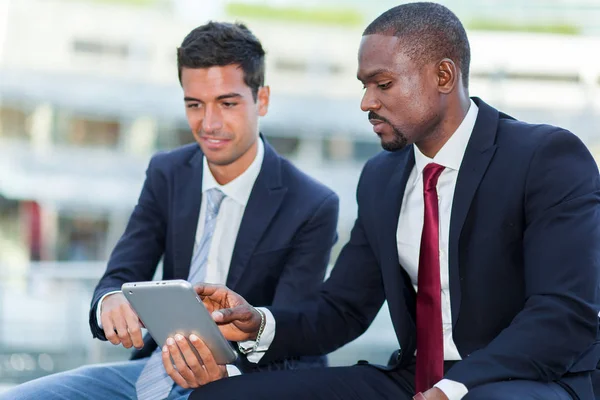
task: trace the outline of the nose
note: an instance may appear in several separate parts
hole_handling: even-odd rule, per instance
[[[379,101],[378,101],[372,93],[372,91],[368,88],[367,88],[364,93],[360,104],[361,110],[365,112],[379,109],[380,107]]]
[[[207,105],[205,108],[205,113],[202,122],[202,129],[204,133],[211,134],[217,132],[222,129],[223,123],[221,114],[217,106]]]

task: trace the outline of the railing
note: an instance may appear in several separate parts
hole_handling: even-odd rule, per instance
[[[42,262],[30,264],[24,269],[12,269],[8,274],[6,268],[0,268],[0,383],[18,383],[51,373],[65,370],[84,364],[126,359],[130,351],[92,339],[88,326],[88,313],[92,292],[105,267],[105,263],[53,263]]]

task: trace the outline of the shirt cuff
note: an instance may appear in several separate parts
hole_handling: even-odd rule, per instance
[[[275,320],[271,312],[267,308],[259,307],[258,309],[264,312],[265,316],[265,326],[257,347],[256,351],[251,352],[246,355],[248,360],[253,363],[257,363],[261,360],[265,353],[269,348],[274,339],[276,326]],[[255,341],[244,341],[237,344],[244,350],[253,348]]]
[[[441,390],[446,396],[450,400],[461,400],[469,392],[465,385],[459,382],[447,379],[444,379],[433,386]]]
[[[231,365],[227,364],[226,366],[228,377],[230,377],[237,376],[242,374],[240,370],[234,365]]]
[[[101,306],[104,299],[108,296],[116,293],[120,293],[122,291],[111,291],[102,296],[97,305],[96,310],[96,318],[98,326],[102,331],[103,329],[101,319]]]

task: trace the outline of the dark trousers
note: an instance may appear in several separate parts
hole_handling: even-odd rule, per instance
[[[271,399],[302,400],[306,399],[341,400],[364,399],[373,400],[382,399],[411,400],[414,393],[414,365],[394,371],[384,371],[369,365],[354,365],[356,366],[304,370],[264,372],[239,376],[214,382],[194,391],[189,399],[194,400],[216,399],[225,400],[251,399],[256,400]],[[472,389],[462,400],[573,400],[572,396],[559,384],[530,381],[513,380],[485,385]]]
[[[282,360],[259,366],[246,360],[246,357],[238,357],[235,363],[239,370],[245,374],[249,373],[277,371],[282,370],[293,370],[317,368],[324,368],[328,366],[328,356],[306,356],[302,357]]]

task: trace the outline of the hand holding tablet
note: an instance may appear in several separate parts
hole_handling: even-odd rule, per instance
[[[217,364],[222,365],[234,363],[238,355],[223,336],[191,284],[184,280],[169,280],[165,281],[135,282],[127,283],[122,286],[123,293],[152,337],[160,347],[165,346],[167,338],[175,338],[178,334],[189,340],[190,335],[194,334],[202,341],[211,352]],[[189,347],[193,352],[197,352],[193,345]]]

